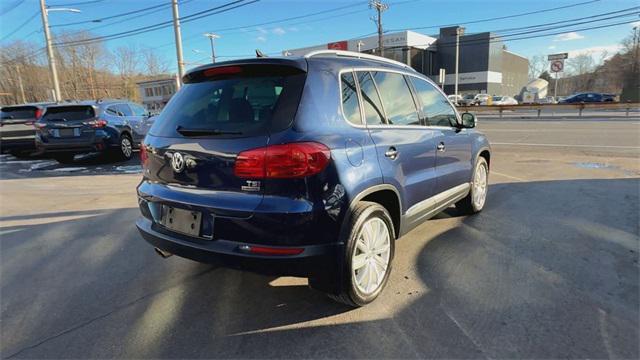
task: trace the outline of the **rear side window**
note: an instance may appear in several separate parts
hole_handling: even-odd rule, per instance
[[[5,107],[1,109],[1,120],[27,119],[31,119],[35,118],[37,108],[30,106],[23,106],[19,107]]]
[[[147,112],[146,111],[142,106],[135,104],[131,104],[130,102],[129,106],[135,116],[145,116]]]
[[[372,78],[369,72],[357,72],[358,79],[360,86],[363,105],[365,112],[366,123],[369,125],[379,125],[384,124],[384,120],[385,116],[381,101]]]
[[[372,74],[379,90],[387,117],[387,121],[389,125],[421,125],[415,104],[410,90],[404,76],[400,74],[387,72],[376,72]]]
[[[345,118],[351,123],[357,125],[361,125],[362,123],[355,80],[352,72],[341,74],[342,107]]]
[[[125,116],[133,116],[133,112],[131,110],[128,105],[123,103],[124,104],[116,104],[115,106],[117,110]]]
[[[305,77],[304,73],[291,74],[292,70],[288,73],[262,65],[257,71],[242,70],[242,74],[209,79],[202,77],[193,77],[202,81],[186,83],[170,101],[152,127],[150,134],[171,137],[182,136],[176,131],[178,127],[197,130],[214,130],[240,136],[253,136],[261,134],[267,134],[272,131],[280,131],[291,125],[297,109]]]
[[[416,90],[419,99],[422,105],[422,112],[425,117],[427,125],[434,126],[442,126],[451,127],[456,125],[457,119],[455,111],[444,95],[428,82],[424,80],[412,77],[412,81]]]
[[[84,120],[93,118],[95,115],[93,107],[89,106],[65,106],[63,107],[52,107],[48,108],[44,116],[43,115],[43,120],[48,121],[67,121]]]

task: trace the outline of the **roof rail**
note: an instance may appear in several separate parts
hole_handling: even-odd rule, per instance
[[[397,61],[374,55],[367,54],[350,51],[336,50],[316,50],[305,54],[305,58],[308,58],[319,55],[333,55],[347,57],[367,59],[391,64],[403,67],[415,71],[415,70],[408,65]]]

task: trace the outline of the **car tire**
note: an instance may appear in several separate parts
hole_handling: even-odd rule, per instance
[[[60,155],[56,155],[53,157],[58,163],[63,164],[70,164],[74,162],[74,160],[75,154],[58,154]]]
[[[359,202],[353,210],[352,215],[349,219],[345,233],[347,239],[342,239],[344,244],[344,257],[342,273],[340,277],[342,282],[342,293],[328,295],[334,300],[353,307],[360,307],[370,303],[376,299],[384,288],[389,278],[394,253],[395,233],[392,220],[387,210],[379,204],[371,202]]]
[[[133,154],[133,142],[131,138],[128,134],[124,133],[119,137],[118,147],[116,151],[117,156],[116,157],[120,160],[126,161],[131,159]]]
[[[474,169],[473,178],[471,184],[471,188],[467,196],[455,204],[456,208],[463,214],[472,214],[480,212],[485,207],[488,190],[488,183],[489,167],[485,157],[480,156],[476,162],[476,165]]]

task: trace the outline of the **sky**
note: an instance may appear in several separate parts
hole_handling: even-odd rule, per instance
[[[631,33],[633,26],[640,25],[640,1],[635,0],[489,1],[385,0],[390,8],[382,14],[384,30],[424,28],[416,31],[429,35],[437,34],[439,24],[462,24],[468,33],[502,30],[577,19],[637,7],[634,13],[623,17],[618,14],[607,15],[612,19],[594,22],[593,18],[580,20],[581,24],[547,31],[553,33],[564,32],[546,37],[505,41],[509,50],[527,57],[565,52],[570,54],[589,53],[598,58],[604,50],[610,55],[619,50],[621,40]],[[254,50],[259,49],[264,53],[277,55],[284,49],[304,47],[370,35],[377,30],[371,18],[375,13],[368,6],[368,1],[344,0],[235,0],[236,8],[182,24],[183,53],[188,68],[210,61],[210,42],[202,33],[211,32],[221,35],[214,46],[219,60],[254,56]],[[158,5],[169,4],[171,0],[46,0],[47,6],[74,8],[82,12],[50,11],[49,20],[53,34],[62,30],[89,30],[100,37],[172,20],[172,13],[169,5],[126,16],[120,16],[97,22],[90,21]],[[44,47],[39,5],[39,0],[0,0],[0,46],[15,40],[28,40]],[[111,50],[123,45],[148,46],[156,49],[174,72],[176,68],[176,59],[173,28],[169,26],[163,29],[108,41],[104,44]],[[179,0],[180,17],[184,17],[227,4],[233,1]],[[599,29],[583,29],[617,22],[635,22]],[[516,16],[523,13],[543,11],[532,15]],[[509,17],[487,21],[478,21],[497,17]],[[67,23],[86,22],[80,24],[61,26]],[[564,6],[564,9],[544,11]]]

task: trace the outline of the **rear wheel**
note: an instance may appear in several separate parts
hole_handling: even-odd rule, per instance
[[[352,216],[350,220],[348,237],[345,241],[344,266],[342,273],[343,289],[341,293],[328,295],[333,299],[354,307],[363,306],[375,300],[386,285],[391,271],[391,265],[394,253],[395,234],[391,218],[387,210],[379,204],[371,202],[361,202],[356,205]]]
[[[476,213],[482,210],[485,204],[488,190],[488,179],[489,169],[487,161],[484,157],[479,157],[476,164],[469,194],[463,199],[456,203],[456,208],[464,214],[471,214]]]
[[[117,157],[122,160],[130,160],[132,156],[133,152],[133,143],[131,137],[127,134],[122,134],[119,140],[119,146],[117,152]]]
[[[58,154],[60,155],[55,155],[54,158],[56,161],[62,164],[70,164],[74,162],[74,158],[75,154]]]

